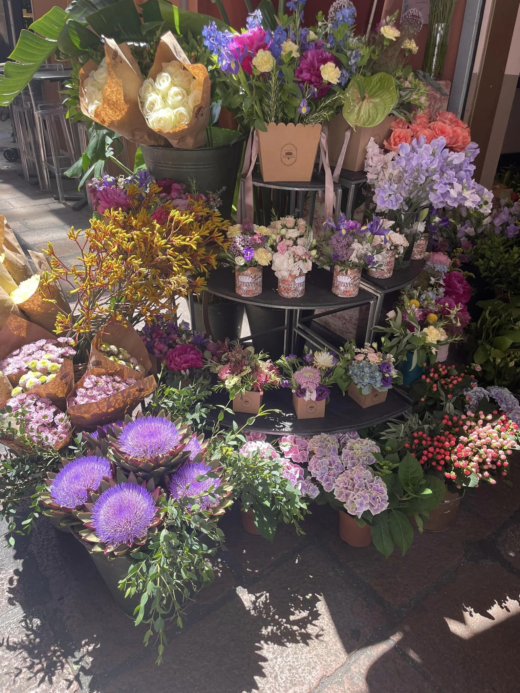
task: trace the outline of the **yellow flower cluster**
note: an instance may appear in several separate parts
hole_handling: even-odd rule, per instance
[[[448,337],[447,334],[443,328],[437,328],[432,325],[432,326],[426,328],[422,331],[426,336],[426,342],[431,344],[435,344],[439,342],[447,340]]]
[[[405,39],[402,44],[402,48],[405,50],[409,51],[413,54],[416,54],[418,51],[418,46],[414,39]]]
[[[390,40],[394,41],[400,36],[400,32],[395,26],[391,25],[385,25],[381,27],[380,32],[383,37]]]

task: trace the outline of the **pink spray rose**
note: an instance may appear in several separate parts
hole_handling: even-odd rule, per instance
[[[181,344],[168,351],[167,356],[166,364],[169,369],[173,371],[185,371],[194,368],[202,368],[204,364],[203,358],[201,353],[194,345],[186,344]]]

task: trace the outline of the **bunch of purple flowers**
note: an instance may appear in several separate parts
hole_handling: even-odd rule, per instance
[[[73,406],[93,403],[122,391],[136,384],[137,381],[133,378],[124,379],[117,375],[95,375],[87,374],[83,380],[82,386],[77,389],[74,397],[69,400],[69,404]]]
[[[224,256],[228,261],[239,269],[244,269],[255,266],[265,266],[269,265],[272,259],[272,254],[268,246],[271,230],[263,226],[257,226],[245,219],[241,224],[231,225],[228,230],[227,236],[231,241],[228,249]]]
[[[65,358],[74,356],[77,352],[72,348],[73,340],[65,337],[61,337],[55,340],[42,339],[33,343],[27,344],[15,350],[0,362],[0,370],[5,376],[23,374],[30,370],[29,362],[37,362],[45,359],[54,363],[61,364]]]
[[[37,445],[48,446],[58,449],[67,443],[72,433],[72,427],[68,416],[55,407],[49,399],[22,393],[8,400],[6,406],[10,408],[15,424],[24,432],[27,437]],[[7,426],[11,417],[7,417]],[[10,436],[8,427],[6,436]]]
[[[360,223],[354,220],[347,220],[345,215],[341,214],[337,223],[328,218],[324,224],[325,237],[318,244],[318,263],[323,266],[337,265],[345,269],[362,269],[374,265],[373,252],[369,243],[367,243],[366,227],[362,227]]]
[[[181,344],[192,344],[202,351],[207,345],[209,340],[204,335],[192,331],[187,322],[183,321],[179,323],[173,318],[169,318],[165,316],[156,316],[153,323],[145,325],[141,331],[141,336],[146,347],[149,353],[160,359],[166,358],[168,351]]]

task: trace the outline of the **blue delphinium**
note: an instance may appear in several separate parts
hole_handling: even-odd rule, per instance
[[[123,544],[130,546],[137,540],[145,537],[154,520],[156,512],[155,504],[151,493],[141,486],[131,483],[124,483],[110,488],[101,495],[94,505],[92,511],[92,520],[96,536],[105,544],[116,546]]]
[[[88,500],[89,492],[97,491],[104,477],[112,477],[111,466],[109,460],[103,457],[95,456],[87,456],[75,460],[64,466],[54,479],[50,488],[50,495],[53,501],[64,508],[74,509],[84,504]]]

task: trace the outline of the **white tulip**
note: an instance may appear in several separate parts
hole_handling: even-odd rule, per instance
[[[171,75],[167,72],[161,72],[156,76],[155,83],[156,88],[162,95],[166,96],[169,90],[173,86]]]
[[[166,99],[166,104],[174,110],[185,105],[188,100],[188,96],[185,90],[175,86],[172,86],[168,92]]]
[[[160,94],[151,92],[144,100],[143,107],[143,111],[146,116],[150,116],[151,114],[161,110],[164,106],[163,100]]]

